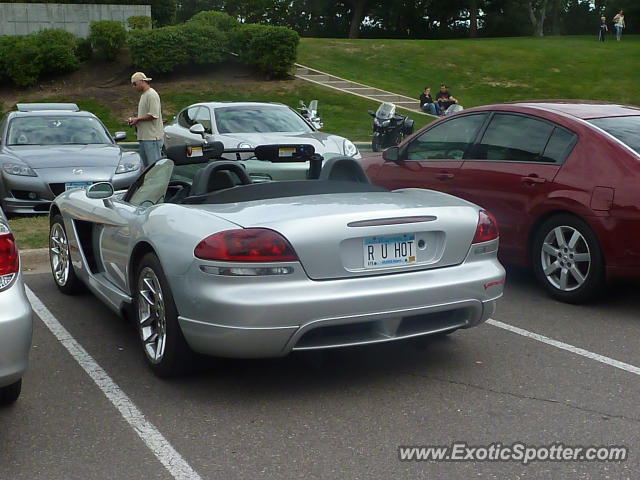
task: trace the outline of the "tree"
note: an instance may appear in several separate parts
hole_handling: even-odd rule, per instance
[[[470,24],[469,33],[469,37],[473,38],[477,36],[478,14],[478,5],[477,0],[469,0],[469,26]]]
[[[498,37],[503,36],[513,36],[530,35],[530,20],[526,3],[522,1],[504,0],[484,0],[481,6],[484,15],[482,29],[482,34],[486,36]]]
[[[367,12],[368,14],[367,8],[371,6],[371,0],[348,0],[347,4],[348,3],[351,8],[351,18],[349,34],[349,38],[352,39],[359,38],[359,31],[365,16]]]
[[[550,27],[550,31],[552,35],[559,35],[563,32],[561,30],[562,17],[568,5],[567,0],[552,0],[551,10],[548,16],[551,24]]]
[[[533,35],[537,37],[542,37],[544,34],[544,23],[546,15],[546,11],[548,0],[529,0],[527,4],[530,18],[532,25],[534,30]]]

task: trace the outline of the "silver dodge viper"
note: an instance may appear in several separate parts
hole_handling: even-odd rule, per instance
[[[224,147],[219,141],[199,147],[174,146],[168,149],[167,156],[144,171],[126,192],[117,193],[108,182],[65,192],[54,200],[50,213],[50,259],[54,282],[66,295],[87,288],[115,312],[133,317],[147,362],[157,375],[168,376],[182,371],[194,352],[221,357],[253,358],[282,356],[291,352],[387,342],[477,326],[489,318],[503,290],[505,271],[497,259],[498,229],[491,214],[464,200],[434,191],[411,189],[389,191],[371,184],[357,160],[342,156],[325,161],[308,145],[272,145],[255,147],[256,158],[269,163],[304,161],[309,166],[308,180],[253,183],[240,162],[221,159]]]

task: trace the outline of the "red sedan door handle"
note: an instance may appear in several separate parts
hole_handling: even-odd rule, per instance
[[[435,175],[435,177],[436,179],[444,181],[452,179],[456,176],[455,175],[451,173],[444,171],[441,172]]]
[[[526,176],[521,178],[521,181],[526,184],[532,184],[530,185],[537,184],[541,184],[546,182],[546,180],[547,179],[538,177],[538,176],[533,175],[531,176]]]

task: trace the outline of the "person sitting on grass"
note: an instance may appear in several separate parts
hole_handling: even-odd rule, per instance
[[[430,94],[431,89],[427,86],[424,91],[420,96],[420,108],[425,112],[435,116],[439,116],[439,110],[437,105],[432,98]]]
[[[439,108],[440,116],[445,116],[454,113],[463,109],[458,103],[458,100],[450,94],[447,86],[443,83],[440,87],[440,90],[436,96],[436,101],[438,102]]]

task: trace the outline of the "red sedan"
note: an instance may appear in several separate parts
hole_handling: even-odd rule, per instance
[[[417,187],[433,189],[464,198],[489,210],[497,218],[501,235],[501,259],[507,263],[532,266],[538,279],[555,298],[566,302],[579,303],[590,299],[603,290],[607,278],[640,275],[640,107],[572,101],[547,101],[495,105],[473,108],[432,123],[399,145],[361,161],[373,183],[392,189]]]

